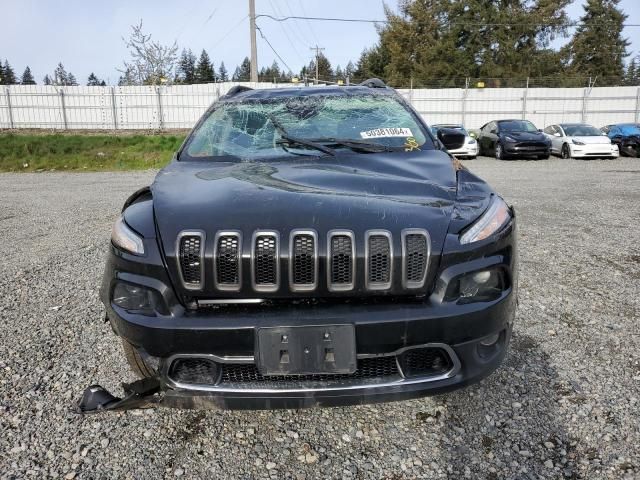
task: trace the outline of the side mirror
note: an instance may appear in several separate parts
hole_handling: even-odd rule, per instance
[[[443,128],[438,130],[437,137],[447,150],[455,150],[460,148],[464,145],[466,137],[465,134],[455,129],[449,129]]]
[[[538,132],[542,133],[544,131],[542,129],[538,129]]]

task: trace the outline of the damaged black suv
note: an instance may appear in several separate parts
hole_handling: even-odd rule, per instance
[[[153,184],[129,197],[115,226],[100,295],[114,332],[122,338],[125,354],[135,373],[157,382],[162,404],[181,407],[290,408],[374,402],[401,399],[448,391],[478,381],[497,368],[507,353],[516,307],[516,244],[514,211],[483,181],[459,165],[446,151],[459,147],[465,138],[456,131],[440,130],[435,137],[420,117],[399,94],[375,80],[359,86],[286,88],[255,91],[237,86],[208,109],[168,166],[159,172]]]

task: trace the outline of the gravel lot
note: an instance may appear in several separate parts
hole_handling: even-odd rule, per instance
[[[569,161],[555,160],[501,162],[485,158],[464,163],[489,181],[516,207],[519,218],[521,274],[519,311],[511,353],[503,367],[483,383],[455,393],[419,400],[360,407],[261,412],[149,410],[81,417],[70,411],[85,386],[96,381],[119,393],[121,380],[134,380],[121,353],[120,344],[103,320],[98,291],[111,224],[128,194],[151,181],[155,172],[75,174],[55,173],[0,175],[0,405],[0,478],[46,477],[77,478],[337,478],[640,478],[640,469],[640,205],[640,159]]]

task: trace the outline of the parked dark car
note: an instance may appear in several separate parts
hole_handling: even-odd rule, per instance
[[[601,131],[606,134],[611,139],[612,143],[618,146],[620,154],[631,157],[640,157],[640,124],[634,123],[629,123],[625,124],[618,124],[608,125],[601,128]]]
[[[496,159],[505,160],[513,158],[533,157],[539,159],[548,159],[551,151],[551,141],[529,121],[517,119],[492,121],[482,126],[479,132],[478,139],[480,150],[480,155],[495,155]]]
[[[163,404],[176,407],[289,408],[375,402],[415,397],[455,389],[480,380],[499,366],[505,356],[511,335],[516,304],[516,226],[514,212],[483,180],[456,165],[446,150],[461,147],[465,135],[442,129],[435,138],[421,118],[394,90],[369,81],[368,86],[292,88],[264,90],[236,88],[211,106],[195,127],[169,165],[160,171],[152,185],[131,195],[115,224],[100,295],[115,333],[122,338],[126,356],[136,374],[160,381]]]

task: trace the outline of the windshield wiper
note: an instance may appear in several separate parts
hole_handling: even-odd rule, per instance
[[[371,142],[364,140],[335,138],[333,137],[322,137],[318,138],[313,138],[308,140],[318,143],[342,146],[353,150],[371,153],[384,152],[391,152],[396,150],[392,148],[381,144]]]
[[[281,145],[298,145],[303,146],[321,151],[332,156],[336,155],[335,151],[332,149],[308,139],[299,138],[289,135],[287,131],[284,127],[273,115],[269,115],[269,119],[280,134],[281,138],[275,143]]]

